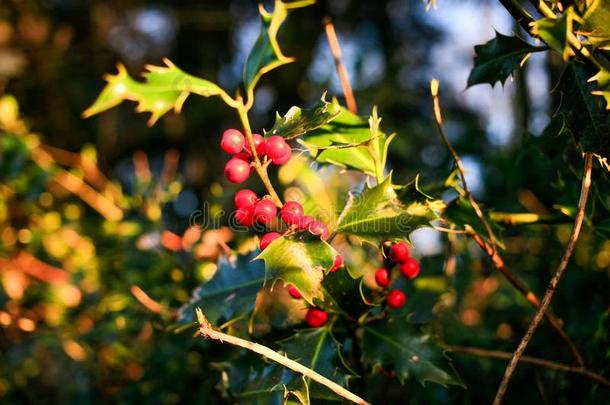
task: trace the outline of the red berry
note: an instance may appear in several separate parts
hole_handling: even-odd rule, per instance
[[[253,134],[253,138],[256,151],[258,156],[260,157],[266,154],[266,143],[263,137],[259,134]]]
[[[420,269],[419,263],[416,259],[412,258],[408,258],[405,262],[400,265],[399,269],[402,275],[410,279],[414,279],[419,275]]]
[[[332,273],[337,271],[338,270],[343,266],[343,262],[342,257],[341,255],[337,255],[334,260],[334,262],[329,271],[330,272]]]
[[[406,297],[404,293],[402,291],[398,290],[395,289],[390,291],[387,296],[387,303],[389,307],[396,309],[403,307],[406,301]]]
[[[298,202],[294,201],[287,201],[282,208],[280,214],[283,221],[288,225],[296,225],[301,223],[303,218],[303,207]]]
[[[383,268],[383,267],[378,269],[375,273],[375,279],[377,283],[380,287],[385,288],[390,284],[389,273],[386,268]]]
[[[223,132],[220,147],[226,152],[230,154],[235,154],[241,151],[244,146],[245,140],[243,134],[239,131],[235,129],[228,129]]]
[[[389,253],[390,260],[394,263],[402,263],[409,258],[409,249],[406,243],[402,242],[398,242],[393,245],[390,249],[390,255]]]
[[[308,229],[312,234],[316,235],[320,235],[322,239],[326,239],[329,235],[329,231],[327,226],[322,222],[317,220],[313,220],[308,227]]]
[[[253,225],[253,208],[238,208],[235,212],[235,218],[237,223],[243,226],[247,226],[248,227]]]
[[[290,284],[287,288],[288,292],[291,297],[295,299],[299,299],[303,297],[302,296],[300,292],[295,286],[291,285]]]
[[[311,224],[315,219],[311,216],[306,215],[304,216],[303,216],[300,224],[299,225],[299,229],[308,229]]]
[[[260,250],[262,251],[277,238],[281,237],[281,234],[277,232],[270,232],[265,234],[261,237],[259,247],[260,245]]]
[[[245,181],[249,177],[250,171],[250,165],[246,162],[240,159],[236,158],[231,158],[226,164],[224,170],[224,174],[227,179],[228,180],[233,183],[241,183]]]
[[[250,163],[251,159],[251,155],[248,153],[244,151],[243,151],[233,155],[233,158],[236,158],[244,161]]]
[[[267,155],[272,162],[277,165],[281,165],[285,163],[290,159],[291,155],[291,148],[282,137],[277,135],[271,137],[266,141],[265,150]]]
[[[254,221],[260,224],[265,225],[271,223],[276,216],[277,212],[277,209],[275,205],[270,199],[265,199],[260,201],[256,204],[254,208],[253,215]]]
[[[241,209],[253,208],[258,198],[255,193],[251,190],[247,189],[242,189],[235,194],[234,201],[236,208],[243,208]]]
[[[305,320],[309,327],[313,328],[317,328],[322,326],[326,324],[328,316],[326,312],[322,310],[315,308],[310,308],[306,314]]]

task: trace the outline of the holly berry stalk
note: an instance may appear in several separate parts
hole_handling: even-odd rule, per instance
[[[247,114],[248,108],[243,102],[243,98],[239,97],[237,99],[238,103],[236,108],[240,118],[253,160],[252,165],[266,188],[271,198],[275,205],[281,208],[283,205],[270,180],[267,172],[268,162],[264,165],[261,162],[257,152],[254,139]]]

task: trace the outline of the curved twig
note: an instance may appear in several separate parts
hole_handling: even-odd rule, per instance
[[[352,113],[357,114],[357,104],[348,78],[347,71],[341,60],[341,52],[340,47],[333,24],[330,18],[326,17],[324,21],[325,29],[327,37],[336,68],[342,87],[348,108]]]
[[[553,276],[550,281],[540,306],[530,324],[527,331],[513,355],[507,367],[494,401],[494,405],[500,405],[504,397],[510,380],[522,355],[550,304],[558,284],[566,269],[578,239],[584,218],[589,191],[591,184],[592,162],[592,153],[588,152],[585,155],[585,159],[581,189],[578,207],[570,237],[564,254]]]
[[[197,307],[196,313],[199,326],[199,330],[202,336],[225,343],[228,343],[255,352],[288,368],[323,385],[334,392],[338,395],[354,403],[364,405],[370,405],[368,402],[348,390],[325,377],[315,371],[308,368],[299,363],[284,356],[265,346],[214,330],[209,322],[205,317],[201,309]]]

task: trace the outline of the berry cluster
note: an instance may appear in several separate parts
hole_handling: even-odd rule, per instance
[[[267,196],[260,198],[250,189],[242,189],[237,192],[234,198],[235,208],[235,219],[240,225],[249,227],[259,225],[266,227],[272,224],[278,214],[276,204]],[[222,134],[221,148],[232,156],[225,166],[224,172],[226,179],[233,183],[242,183],[250,176],[252,155],[244,135],[236,129],[228,129]],[[290,231],[306,231],[324,240],[329,237],[329,230],[326,224],[309,215],[305,215],[302,205],[295,201],[287,201],[282,207],[279,213],[280,218]],[[266,140],[260,134],[253,134],[254,146],[259,158],[267,159],[276,165],[286,164],[291,156],[291,148],[281,136],[272,136]],[[322,327],[327,321],[328,314],[321,309],[312,307],[308,311],[305,318],[306,323],[311,327]],[[261,235],[259,247],[261,251],[265,249],[276,239],[282,236],[280,232],[272,231]],[[335,272],[343,266],[343,258],[338,254],[328,272]],[[295,299],[303,298],[300,292],[294,285],[288,285],[287,290],[290,296]]]
[[[377,284],[384,289],[390,285],[391,281],[391,269],[397,264],[400,274],[409,279],[415,279],[419,274],[420,270],[418,261],[410,256],[409,248],[405,242],[398,242],[390,246],[388,250],[388,259],[386,262],[386,267],[379,268],[375,273],[375,279]],[[404,293],[396,288],[387,293],[387,305],[392,308],[401,308],[406,303],[406,297]]]
[[[224,170],[225,177],[232,183],[241,183],[247,180],[251,172],[251,165],[252,155],[251,150],[243,134],[238,129],[228,129],[223,132],[220,146],[226,152],[233,156],[226,164]],[[288,162],[291,156],[292,151],[290,147],[281,136],[272,136],[266,140],[259,134],[253,134],[253,139],[254,147],[259,158],[266,158],[276,165],[282,165]]]

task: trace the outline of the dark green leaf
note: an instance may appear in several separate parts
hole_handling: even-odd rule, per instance
[[[409,378],[414,377],[423,384],[427,381],[433,382],[446,387],[450,385],[463,386],[459,380],[444,355],[441,348],[434,343],[430,335],[421,331],[419,327],[400,318],[391,318],[372,322],[364,326],[363,347],[362,352],[364,361],[376,368],[381,367],[395,372],[398,379],[402,382]]]
[[[114,107],[126,100],[138,102],[136,112],[148,112],[152,114],[147,124],[152,125],[162,116],[173,108],[176,112],[180,112],[182,106],[189,94],[197,94],[205,97],[216,96],[228,97],[220,87],[209,81],[187,74],[174,65],[170,60],[164,59],[166,66],[158,66],[146,65],[147,71],[143,75],[146,80],[142,82],[137,81],[130,77],[124,65],[117,64],[118,73],[114,75],[106,74],[105,79],[108,83],[93,104],[83,112],[83,117],[89,117]]]
[[[239,255],[235,258],[222,256],[219,260],[217,271],[212,279],[194,291],[191,301],[179,310],[179,320],[183,322],[194,322],[194,309],[200,306],[212,324],[216,324],[220,318],[227,320],[249,313],[253,310],[257,294],[263,286],[265,279],[265,273],[263,263],[259,261],[253,261],[255,254]]]
[[[384,240],[391,239],[405,238],[418,227],[428,225],[436,216],[427,202],[409,201],[403,201],[399,198],[391,181],[391,176],[388,176],[382,183],[371,188],[367,187],[360,195],[352,194],[349,199],[338,220],[336,232],[352,234],[372,243],[377,244]]]
[[[256,85],[262,75],[284,64],[291,63],[294,59],[283,54],[280,48],[277,37],[280,28],[287,17],[290,10],[307,6],[315,3],[315,0],[304,0],[286,3],[280,0],[275,0],[274,5],[274,9],[272,13],[267,12],[262,4],[259,5],[259,11],[261,16],[262,28],[260,33],[253,47],[248,56],[244,67],[243,78],[244,86],[247,91],[251,91]]]
[[[473,207],[467,199],[463,197],[459,197],[448,204],[442,214],[443,218],[460,229],[464,229],[466,226],[470,226],[479,235],[488,242],[491,242],[484,225],[476,214]],[[487,213],[485,213],[486,218],[496,238],[497,244],[503,249],[505,248],[504,243],[500,235],[501,228],[497,223],[493,221]]]
[[[255,258],[264,260],[267,281],[275,282],[279,279],[298,288],[306,301],[312,304],[314,298],[323,298],[320,287],[324,274],[332,265],[337,252],[327,243],[317,238],[307,238],[305,234],[282,237],[275,240],[262,252]]]
[[[497,32],[495,38],[482,45],[478,45],[474,47],[475,53],[474,66],[468,78],[468,86],[472,86],[477,84],[490,83],[492,87],[498,80],[503,84],[516,68],[523,64],[529,55],[533,52],[544,50],[544,48],[534,47],[516,36],[506,36]]]
[[[330,102],[325,101],[323,96],[321,101],[309,109],[304,109],[294,106],[290,108],[286,114],[282,117],[276,113],[276,120],[274,125],[266,134],[266,136],[278,135],[288,139],[291,139],[307,133],[320,127],[330,122],[341,112],[341,108],[336,99],[334,99]]]

